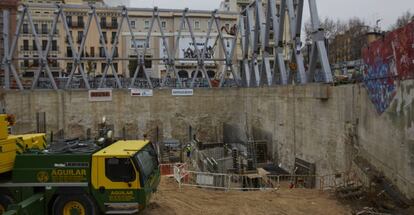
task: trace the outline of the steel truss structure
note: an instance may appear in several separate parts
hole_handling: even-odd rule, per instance
[[[312,28],[312,50],[310,63],[308,71],[306,72],[303,57],[301,50],[302,44],[301,40],[302,18],[304,4],[304,0],[281,0],[280,6],[277,8],[275,0],[269,0],[264,9],[261,0],[255,0],[243,10],[239,19],[239,27],[241,34],[241,42],[243,58],[242,63],[246,86],[255,86],[279,84],[284,85],[290,83],[297,78],[299,83],[304,84],[315,81],[315,74],[317,70],[317,63],[319,62],[321,66],[321,73],[323,73],[324,82],[329,83],[333,81],[325,44],[323,29],[321,29],[315,0],[309,0]],[[285,64],[284,50],[286,46],[290,46],[291,50],[293,50],[292,57],[295,61],[293,69]],[[285,44],[283,36],[288,29],[290,34],[291,44]],[[270,44],[270,36],[273,32],[273,45]],[[270,54],[271,52],[275,53],[273,59]],[[286,29],[286,17],[289,24]],[[273,68],[271,68],[271,60],[273,60]],[[297,77],[294,76],[295,69],[297,73]]]
[[[253,0],[240,15],[236,32],[231,37],[231,44],[230,51],[226,50],[225,37],[220,28],[220,18],[217,11],[212,11],[205,38],[204,48],[200,50],[197,46],[196,40],[191,21],[188,15],[189,9],[183,10],[174,48],[167,43],[167,38],[162,27],[158,8],[154,8],[150,25],[147,33],[143,52],[139,51],[128,13],[129,9],[125,8],[99,8],[94,6],[54,5],[52,28],[48,35],[46,49],[42,50],[42,45],[35,27],[31,13],[31,7],[53,7],[49,5],[22,5],[19,9],[19,17],[13,39],[10,41],[9,25],[10,21],[10,11],[4,9],[3,14],[4,24],[3,33],[5,53],[2,59],[2,65],[4,69],[4,89],[10,89],[10,73],[12,76],[18,89],[24,90],[21,79],[13,62],[24,58],[15,58],[15,53],[22,26],[25,20],[32,31],[38,57],[25,57],[26,60],[37,60],[41,63],[33,78],[31,89],[35,89],[38,84],[41,73],[45,72],[52,88],[56,90],[61,88],[69,89],[76,71],[78,70],[86,89],[91,89],[90,81],[82,66],[82,62],[104,60],[106,65],[96,88],[108,87],[106,83],[109,70],[111,70],[117,88],[141,88],[136,83],[139,72],[143,71],[147,88],[164,87],[171,87],[168,83],[172,80],[176,83],[173,87],[184,88],[198,87],[196,81],[200,71],[210,87],[214,87],[206,69],[206,59],[205,54],[212,30],[219,32],[217,37],[225,57],[212,60],[224,63],[218,76],[219,82],[218,87],[224,87],[226,82],[231,82],[240,87],[253,87],[279,85],[286,85],[295,81],[302,84],[315,81],[315,75],[318,71],[323,74],[325,83],[332,83],[332,76],[324,41],[323,30],[320,26],[315,0],[309,0],[312,26],[312,49],[308,71],[306,71],[302,54],[300,50],[302,45],[301,40],[302,16],[304,0],[282,0],[277,8],[275,0],[269,0],[264,8],[261,0]],[[88,16],[80,46],[77,49],[70,31],[65,12],[66,9],[88,9]],[[100,23],[97,10],[114,10],[120,17],[120,24],[118,25],[112,48],[108,50]],[[71,57],[49,57],[52,42],[57,30],[59,19],[64,29],[70,49],[73,53]],[[71,61],[74,65],[63,88],[57,85],[49,66],[49,60],[62,60]],[[99,38],[105,57],[85,57],[83,52],[92,22],[96,23]],[[120,58],[115,54],[125,22],[132,40],[136,57]],[[189,59],[179,59],[177,54],[179,41],[185,25],[187,25],[195,52],[195,58]],[[161,35],[162,43],[166,50],[166,56],[162,58],[147,58],[146,54],[151,35],[154,30],[158,30]],[[162,61],[167,71],[166,75],[156,86],[145,68],[145,60]],[[114,66],[114,61],[137,60],[137,67],[132,76],[127,82],[118,76]],[[197,61],[196,71],[190,82],[184,82],[180,77],[177,71],[176,61]],[[286,46],[290,46],[296,69],[286,65],[284,53]],[[236,44],[240,44],[243,58],[237,64],[242,65],[239,72],[235,70],[234,61],[239,61],[235,56]],[[285,45],[283,35],[289,29],[292,43]],[[285,23],[285,18],[289,19],[287,29]],[[271,44],[271,34],[273,34],[273,44]],[[159,29],[154,29],[156,24]],[[294,76],[297,70],[297,78]]]

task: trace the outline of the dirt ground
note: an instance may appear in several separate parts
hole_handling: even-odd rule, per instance
[[[162,178],[159,190],[155,193],[149,206],[143,213],[145,215],[153,215],[157,214],[168,215],[177,215],[200,214],[204,215],[215,214],[225,215],[229,214],[242,215],[257,215],[264,214],[268,215],[275,214],[298,215],[325,214],[329,215],[334,214],[351,214],[351,209],[346,206],[342,205],[327,193],[323,193],[317,190],[291,189],[283,189],[276,191],[249,191],[251,192],[235,191],[227,192],[185,187],[180,191],[173,178]]]

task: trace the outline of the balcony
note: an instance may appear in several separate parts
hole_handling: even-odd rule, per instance
[[[21,45],[20,47],[20,51],[37,51],[37,47],[36,45],[30,46]],[[59,51],[59,47],[57,46],[53,47],[53,45],[50,50],[51,51]],[[46,50],[46,46],[43,46],[42,44],[42,50],[44,51]]]
[[[30,46],[26,45],[28,46],[23,45],[21,46],[20,47],[20,51],[30,51]]]
[[[59,51],[59,46],[52,46],[50,50],[50,51],[55,52]]]
[[[118,22],[112,22],[110,26],[107,28],[116,29],[118,28]]]
[[[68,26],[71,28],[83,28],[85,27],[85,23],[83,22],[72,22],[68,23]]]
[[[118,26],[118,22],[107,23],[105,22],[101,22],[100,25],[101,28],[106,29],[117,29],[119,25]]]
[[[107,27],[107,23],[105,22],[100,22],[100,27],[102,28],[106,28]]]
[[[52,29],[45,29],[48,31],[43,30],[39,32],[38,30],[36,31],[38,35],[43,37],[44,36],[50,35],[48,34],[50,33]],[[28,30],[21,30],[21,34],[24,36],[33,35],[33,32]],[[58,35],[59,34],[59,30],[57,29],[56,28],[54,35]]]
[[[52,61],[53,62],[49,63],[49,66],[52,68],[60,68],[60,64],[58,63],[56,62],[58,61]]]
[[[29,67],[29,63],[28,62],[24,63],[26,62],[21,62],[20,64],[20,68],[28,68]]]

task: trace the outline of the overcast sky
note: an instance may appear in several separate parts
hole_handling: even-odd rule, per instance
[[[345,20],[349,18],[357,16],[365,20],[368,25],[374,26],[377,19],[382,19],[380,25],[383,30],[387,30],[403,12],[409,10],[414,14],[414,0],[317,0],[317,2],[320,18],[329,17],[335,19],[341,19]],[[131,0],[131,7],[136,7],[143,8],[157,6],[161,8],[169,8],[182,9],[186,7],[196,10],[212,10],[219,7],[221,0]],[[307,20],[309,16],[309,10],[307,7],[307,0],[305,0],[306,4],[304,14],[304,19]]]

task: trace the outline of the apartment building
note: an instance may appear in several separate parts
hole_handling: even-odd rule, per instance
[[[35,29],[40,39],[42,51],[46,49],[48,39],[48,35],[52,29],[52,25],[55,11],[54,4],[59,3],[71,5],[86,5],[92,1],[72,0],[61,1],[23,0],[22,2],[29,6]],[[38,53],[33,34],[33,30],[26,19],[23,24],[20,37],[18,43],[19,58],[24,60],[19,60],[19,71],[23,77],[32,77],[39,68],[39,60],[35,59],[24,59],[30,57],[38,57]],[[69,8],[65,9],[66,17],[75,48],[79,52],[82,39],[85,35],[85,26],[88,16],[88,9]],[[49,57],[54,58],[71,58],[74,54],[69,44],[69,38],[66,33],[60,18],[49,51]],[[119,14],[109,10],[98,13],[100,23],[105,40],[105,45],[108,49],[112,48],[113,38],[113,32],[116,32],[117,26],[117,21]],[[91,25],[90,30],[87,36],[85,46],[82,53],[86,57],[95,57],[104,56],[103,46],[100,45],[97,24],[94,19]],[[57,77],[67,76],[74,66],[72,60],[50,60],[49,65],[53,75]],[[91,76],[97,75],[105,66],[104,62],[99,61],[92,63],[87,62],[82,64],[86,73]],[[49,7],[36,7],[35,4],[49,4]],[[102,1],[94,1],[94,3],[103,5]],[[74,73],[79,75],[79,70]],[[119,66],[115,64],[115,70]]]
[[[87,35],[84,28],[87,24],[89,8],[85,7],[73,7],[69,6],[65,8],[66,19],[75,48],[80,49],[82,38],[87,36],[82,56],[91,60],[81,62],[85,72],[91,77],[100,77],[106,66],[106,61],[97,59],[105,57],[105,47],[110,54],[121,18],[121,11],[105,7],[103,1],[93,1],[99,6],[97,10],[98,24],[93,19]],[[184,27],[179,42],[175,44],[177,38],[183,10],[160,10],[161,26],[165,33],[170,51],[177,45],[177,52],[173,54],[178,58],[195,58],[193,46],[187,22]],[[54,3],[60,3],[68,5],[87,5],[92,1],[72,0],[59,1],[23,0],[22,3],[29,5],[36,31],[39,36],[42,49],[46,49],[48,35],[51,30],[54,14]],[[59,77],[68,76],[74,66],[73,61],[68,59],[75,56],[69,44],[69,38],[66,33],[61,20],[59,20],[48,57],[67,58],[67,60],[50,60],[49,65],[54,76]],[[18,42],[18,54],[19,60],[18,69],[23,77],[31,78],[39,68],[39,59],[25,59],[31,57],[38,57],[38,52],[29,23],[25,20],[21,30],[21,36]],[[121,29],[120,39],[114,55],[119,60],[113,60],[116,73],[122,77],[131,77],[137,66],[137,60],[126,60],[137,57],[134,48],[132,38],[127,24],[125,21]],[[146,55],[148,59],[145,63],[146,70],[151,77],[160,78],[166,74],[166,67],[162,60],[150,60],[164,58],[166,54],[165,46],[163,46],[159,27],[155,23],[149,43]],[[143,52],[146,37],[150,27],[153,13],[153,9],[130,9],[129,14],[131,25],[139,52]],[[214,24],[206,52],[206,68],[210,77],[214,77],[224,65],[223,61],[213,61],[213,59],[224,58],[224,54],[218,36],[218,32]],[[211,11],[190,11],[188,15],[199,49],[203,49],[211,15]],[[229,32],[237,22],[238,13],[232,12],[220,12],[219,15],[221,24],[220,29],[226,39],[226,50],[230,51],[232,36]],[[196,61],[182,60],[175,63],[181,77],[185,78],[194,76],[197,65]],[[100,36],[98,31],[97,24],[101,27],[105,43],[103,47],[99,40]],[[40,3],[51,3],[46,7],[35,7]],[[112,69],[108,69],[108,77],[112,74]],[[75,77],[81,74],[75,69]],[[141,70],[140,77],[143,74]]]
[[[101,75],[107,64],[105,60],[106,54],[110,54],[115,41],[115,36],[119,26],[119,22],[121,14],[121,11],[109,10],[97,10],[98,23],[93,18],[88,32],[84,31],[87,24],[89,17],[88,13],[89,9],[82,9],[74,8],[65,10],[66,20],[70,29],[70,33],[77,51],[79,54],[82,41],[86,36],[84,48],[81,56],[92,59],[81,64],[89,77],[96,77]],[[65,57],[72,58],[74,54],[69,43],[69,38],[64,31],[62,24],[61,27],[63,34],[61,34],[61,40],[64,45],[64,49]],[[65,71],[65,74],[69,74],[74,65],[73,61],[65,61],[63,67]],[[117,73],[122,76],[124,75],[122,65],[121,63],[115,61],[114,66]],[[123,46],[122,41],[120,41],[117,48],[115,47],[114,57],[120,57],[119,54],[124,52],[118,48]],[[100,36],[98,29],[98,25],[101,29],[104,40],[104,45],[101,45]],[[113,74],[111,67],[108,71],[109,77]]]
[[[160,31],[161,27],[167,39],[167,45],[172,53],[174,47],[176,47],[176,52],[171,54],[177,58],[176,67],[181,78],[191,78],[196,74],[197,62],[186,60],[188,58],[196,58],[193,43],[191,39],[188,23],[185,23],[177,45],[176,43],[181,22],[183,10],[160,10],[161,26],[155,23],[147,49],[146,58],[164,59],[167,56],[166,47],[164,46]],[[224,52],[218,39],[219,35],[216,25],[215,26],[214,22],[205,53],[206,60],[205,64],[208,75],[213,79],[223,66],[224,62],[215,61],[212,59],[225,59]],[[131,26],[135,36],[137,46],[140,52],[143,52],[147,34],[150,28],[152,17],[152,10],[146,10],[140,9],[130,11],[129,14],[131,21]],[[211,16],[211,11],[194,11],[187,14],[194,34],[196,39],[197,47],[200,51],[204,48],[206,37]],[[230,51],[233,36],[227,32],[237,23],[237,13],[227,12],[217,14],[220,18],[220,30],[223,34],[225,39],[226,50]],[[147,71],[150,71],[151,76],[158,78],[165,76],[167,70],[165,65],[160,59],[152,62],[148,60],[145,64]],[[122,37],[124,42],[123,50],[126,50],[127,57],[136,57],[134,46],[130,32],[124,25]],[[129,62],[123,62],[123,68],[128,68],[128,72],[130,77],[135,70],[136,66],[133,61]],[[202,76],[201,71],[198,76]]]

